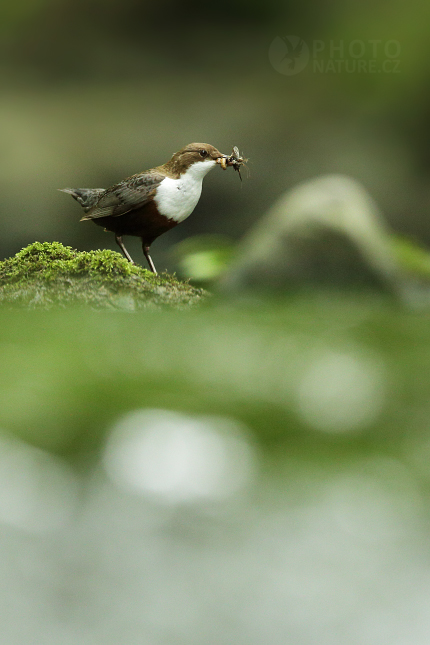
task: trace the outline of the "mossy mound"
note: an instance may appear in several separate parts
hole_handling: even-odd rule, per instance
[[[89,305],[94,308],[115,309],[132,311],[136,309],[166,305],[182,308],[196,304],[206,294],[203,290],[194,288],[165,273],[156,276],[148,270],[131,264],[118,253],[110,250],[101,250],[86,252],[79,252],[58,242],[44,243],[35,242],[23,249],[14,256],[0,263],[0,303],[11,303],[24,306],[47,308],[57,305],[63,306],[73,303]]]

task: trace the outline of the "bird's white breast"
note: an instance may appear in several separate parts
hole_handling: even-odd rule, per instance
[[[158,210],[162,215],[179,223],[187,218],[193,211],[201,195],[203,178],[207,173],[216,163],[214,160],[204,160],[206,161],[197,162],[188,168],[178,179],[174,179],[167,177],[161,182],[157,189],[154,199],[157,205]]]

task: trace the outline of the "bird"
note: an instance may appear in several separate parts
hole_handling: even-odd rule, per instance
[[[204,143],[190,143],[177,152],[164,164],[129,177],[107,189],[99,188],[64,188],[59,190],[69,194],[80,204],[85,213],[81,221],[92,220],[96,225],[104,227],[105,231],[113,232],[117,243],[128,262],[134,263],[123,242],[124,235],[141,237],[143,253],[152,272],[157,273],[149,251],[151,245],[155,239],[189,217],[196,206],[201,195],[203,177],[218,164],[224,169],[232,165],[236,171],[244,161],[235,154],[225,155],[212,145]]]

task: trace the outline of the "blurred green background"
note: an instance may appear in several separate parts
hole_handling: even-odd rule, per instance
[[[412,310],[376,289],[335,289],[328,286],[278,296],[211,297],[205,306],[185,311],[146,311],[130,314],[84,309],[42,311],[0,309],[0,614],[2,642],[12,645],[209,644],[272,645],[427,645],[430,626],[430,547],[428,534],[430,479],[430,337],[428,309]],[[131,174],[163,162],[189,141],[207,141],[227,153],[236,144],[250,160],[251,177],[240,183],[235,173],[215,171],[206,178],[201,200],[192,217],[153,244],[156,266],[177,270],[179,250],[190,236],[216,235],[218,251],[228,257],[228,239],[239,240],[285,190],[325,172],[342,172],[360,181],[377,202],[393,230],[429,246],[430,41],[427,36],[430,2],[225,2],[182,2],[7,0],[0,7],[1,78],[0,121],[1,258],[32,242],[58,240],[81,250],[115,246],[112,238],[90,223],[79,223],[80,207],[55,188],[107,186]],[[280,73],[268,57],[276,37],[300,36],[310,51],[310,61],[299,74]],[[398,70],[385,66],[387,42],[399,50]],[[362,72],[354,67],[354,40],[364,45]],[[330,68],[331,55],[345,62],[343,72]],[[132,256],[140,257],[139,240],[127,241]],[[211,274],[200,262],[201,276]]]
[[[192,218],[156,242],[153,252],[168,269],[176,268],[169,249],[177,242],[193,234],[216,233],[238,239],[286,188],[323,172],[343,172],[363,181],[396,230],[430,242],[427,224],[430,120],[427,21],[430,10],[428,2],[395,3],[291,2],[146,2],[21,0],[15,3],[4,1],[0,10],[2,95],[1,102],[1,203],[3,230],[0,242],[0,255],[6,257],[31,241],[55,239],[83,250],[116,244],[90,223],[79,224],[80,207],[55,189],[67,186],[107,186],[127,176],[166,161],[172,153],[190,141],[208,141],[226,153],[236,144],[250,159],[251,180],[240,185],[234,172],[213,172],[206,180],[201,200]],[[268,60],[272,40],[287,35],[300,36],[310,49],[311,59],[302,72],[288,76],[277,71]],[[363,46],[364,72],[322,72],[314,68],[313,51],[322,41],[324,49],[316,55],[317,62],[341,59],[350,63]],[[398,66],[383,67],[387,57],[399,49]],[[139,240],[129,240],[133,254],[139,253]]]

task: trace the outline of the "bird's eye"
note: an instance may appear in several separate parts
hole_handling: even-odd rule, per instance
[[[202,149],[198,151],[200,152],[199,153],[202,158],[208,157],[207,156],[208,154],[206,150]]]

